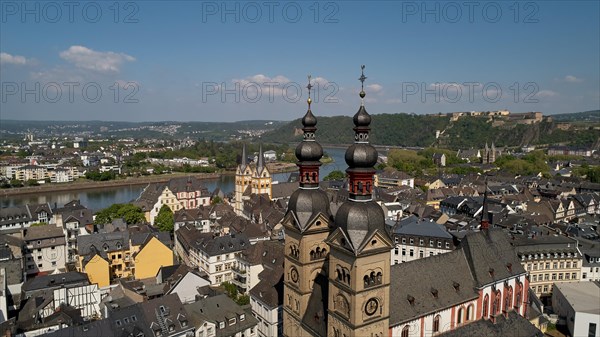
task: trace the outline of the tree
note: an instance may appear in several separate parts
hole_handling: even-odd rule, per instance
[[[218,196],[213,197],[211,201],[211,204],[214,205],[222,203],[222,198],[217,195]]]
[[[121,218],[128,224],[132,224],[141,223],[145,222],[145,217],[143,211],[138,207],[132,204],[114,204],[100,211],[96,214],[95,223],[98,224],[104,224],[111,223],[114,219]]]
[[[173,213],[167,205],[163,205],[160,210],[154,221],[155,226],[161,231],[168,232],[172,232],[174,228],[174,218]]]
[[[34,227],[43,226],[47,225],[47,223],[41,222],[38,222],[31,224],[30,227]]]
[[[346,174],[342,171],[338,170],[335,170],[331,172],[324,178],[325,181],[332,180],[342,180],[345,178]]]

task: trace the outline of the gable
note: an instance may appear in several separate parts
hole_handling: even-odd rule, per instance
[[[394,246],[386,232],[382,234],[379,230],[375,230],[367,239],[363,241],[363,244],[359,248],[360,254],[367,254],[371,252],[380,252],[383,250],[388,251]]]

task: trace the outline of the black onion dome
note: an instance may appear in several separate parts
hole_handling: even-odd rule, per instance
[[[349,147],[346,151],[345,156],[345,160],[350,168],[371,168],[377,163],[378,155],[377,150],[369,144],[363,143],[355,143]]]
[[[356,127],[367,127],[370,125],[371,121],[371,117],[368,113],[363,105],[361,105],[358,112],[354,115],[353,120],[354,123]]]
[[[304,127],[315,127],[317,124],[317,120],[310,109],[309,109],[305,115],[302,119],[302,123]]]
[[[288,212],[293,212],[298,220],[299,224],[301,230],[305,229],[308,224],[314,217],[320,213],[324,214],[328,218],[331,216],[329,199],[326,193],[320,189],[297,189],[291,196],[288,202]]]
[[[360,247],[367,236],[376,230],[385,231],[385,218],[382,208],[376,202],[371,201],[367,202],[346,202],[342,204],[336,213],[335,218],[335,226],[340,228],[344,231],[351,242],[352,248],[357,249]]]
[[[296,158],[300,161],[311,162],[318,161],[322,158],[323,154],[323,150],[320,144],[316,142],[301,142],[296,146],[295,152]]]

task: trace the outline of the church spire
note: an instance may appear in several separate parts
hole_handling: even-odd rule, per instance
[[[247,166],[247,160],[246,149],[246,145],[244,142],[243,146],[241,160],[240,165],[240,169],[243,173],[244,172]]]
[[[312,100],[310,96],[312,88],[311,77],[309,74],[307,87],[308,91],[308,100],[307,98],[308,110],[302,119],[303,129],[303,140],[296,148],[295,153],[298,160],[299,173],[300,177],[300,188],[304,189],[311,188],[318,188],[319,180],[319,168],[321,164],[320,160],[323,154],[323,151],[321,146],[316,140],[315,136],[317,121],[311,110],[311,106]]]
[[[261,174],[264,168],[264,156],[262,146],[262,144],[260,144],[259,149],[259,151],[257,163],[257,171],[259,175]]]
[[[483,207],[481,216],[480,227],[481,230],[485,230],[489,229],[489,225],[488,204],[488,187],[487,176],[485,179],[485,188],[483,202]]]

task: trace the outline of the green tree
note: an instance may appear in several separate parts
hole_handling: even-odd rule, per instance
[[[16,179],[12,179],[11,181],[10,179],[10,185],[13,187],[22,187],[23,185],[22,181]]]
[[[160,210],[154,221],[155,226],[161,231],[168,232],[172,232],[174,228],[174,218],[173,213],[167,205],[163,205]]]
[[[47,223],[41,222],[38,222],[31,224],[30,227],[34,227],[43,226],[47,225]]]
[[[97,224],[104,224],[111,223],[114,219],[121,218],[128,224],[132,224],[141,223],[145,222],[145,218],[144,213],[140,208],[132,204],[114,204],[109,207],[102,210],[96,213],[95,222]]]
[[[222,198],[217,195],[213,199],[212,197],[211,204],[213,204],[214,205],[222,203]]]
[[[338,170],[335,170],[331,172],[325,177],[324,178],[325,181],[332,180],[342,180],[345,178],[346,174],[342,171]]]
[[[26,185],[29,186],[39,186],[39,184],[37,180],[33,179],[30,179],[26,181]]]

